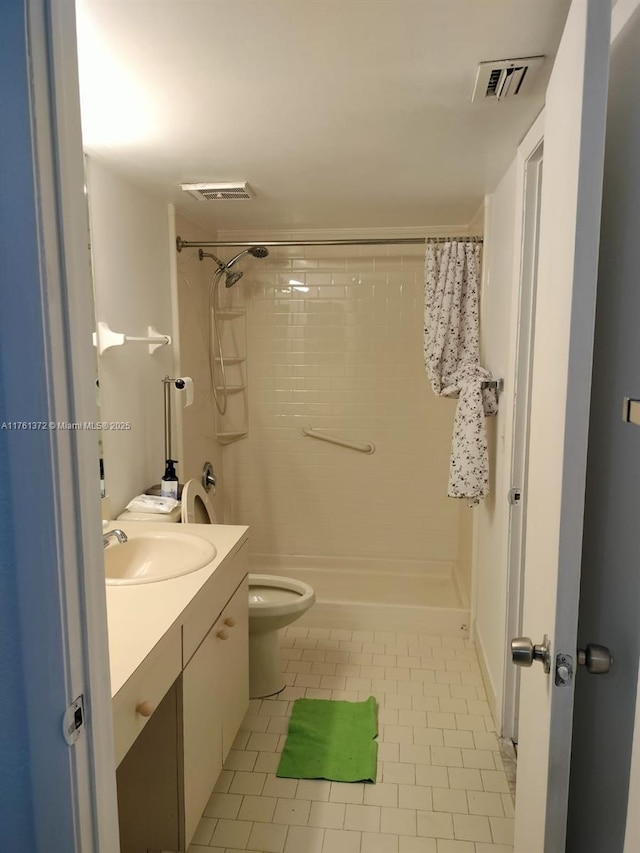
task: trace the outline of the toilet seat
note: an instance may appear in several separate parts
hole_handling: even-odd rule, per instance
[[[249,574],[249,599],[250,619],[252,615],[263,618],[280,617],[303,612],[309,608],[315,601],[315,592],[311,586],[301,581],[288,577],[257,574]]]
[[[209,499],[209,496],[199,481],[195,479],[191,479],[184,484],[181,500],[181,519],[183,523],[216,524],[217,520],[213,506]]]

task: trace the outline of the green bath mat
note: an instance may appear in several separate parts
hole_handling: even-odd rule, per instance
[[[297,699],[294,703],[289,725],[287,738],[276,775],[280,777],[311,779],[323,779],[344,782],[375,782],[377,761],[377,709],[374,697],[369,697],[365,702],[352,702],[340,700]]]

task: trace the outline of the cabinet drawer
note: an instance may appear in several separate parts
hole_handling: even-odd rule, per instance
[[[229,601],[248,571],[248,549],[246,541],[237,552],[225,560],[225,571],[220,573],[216,570],[185,611],[183,618],[183,666],[185,666],[198,648]]]
[[[150,717],[180,673],[182,668],[181,634],[179,625],[175,625],[164,636],[113,698],[112,702],[113,714],[116,766],[119,764],[148,721]]]

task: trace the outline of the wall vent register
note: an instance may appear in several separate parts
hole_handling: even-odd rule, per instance
[[[479,64],[474,89],[471,101],[500,101],[522,95],[530,94],[533,90],[540,70],[544,62],[544,56],[535,56],[530,57],[483,62]]]
[[[254,197],[254,194],[247,182],[216,182],[202,183],[181,184],[181,189],[201,201],[217,201],[248,200]]]

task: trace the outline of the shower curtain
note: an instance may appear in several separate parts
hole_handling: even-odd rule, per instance
[[[480,266],[480,243],[473,241],[448,241],[441,243],[427,242],[425,265],[424,348],[426,370],[436,395],[459,398],[454,421],[449,472],[448,496],[466,499],[474,506],[489,493],[489,476],[485,417],[497,413],[497,396],[494,390],[481,388],[482,381],[491,379],[491,373],[479,364],[479,319],[478,282]]]

